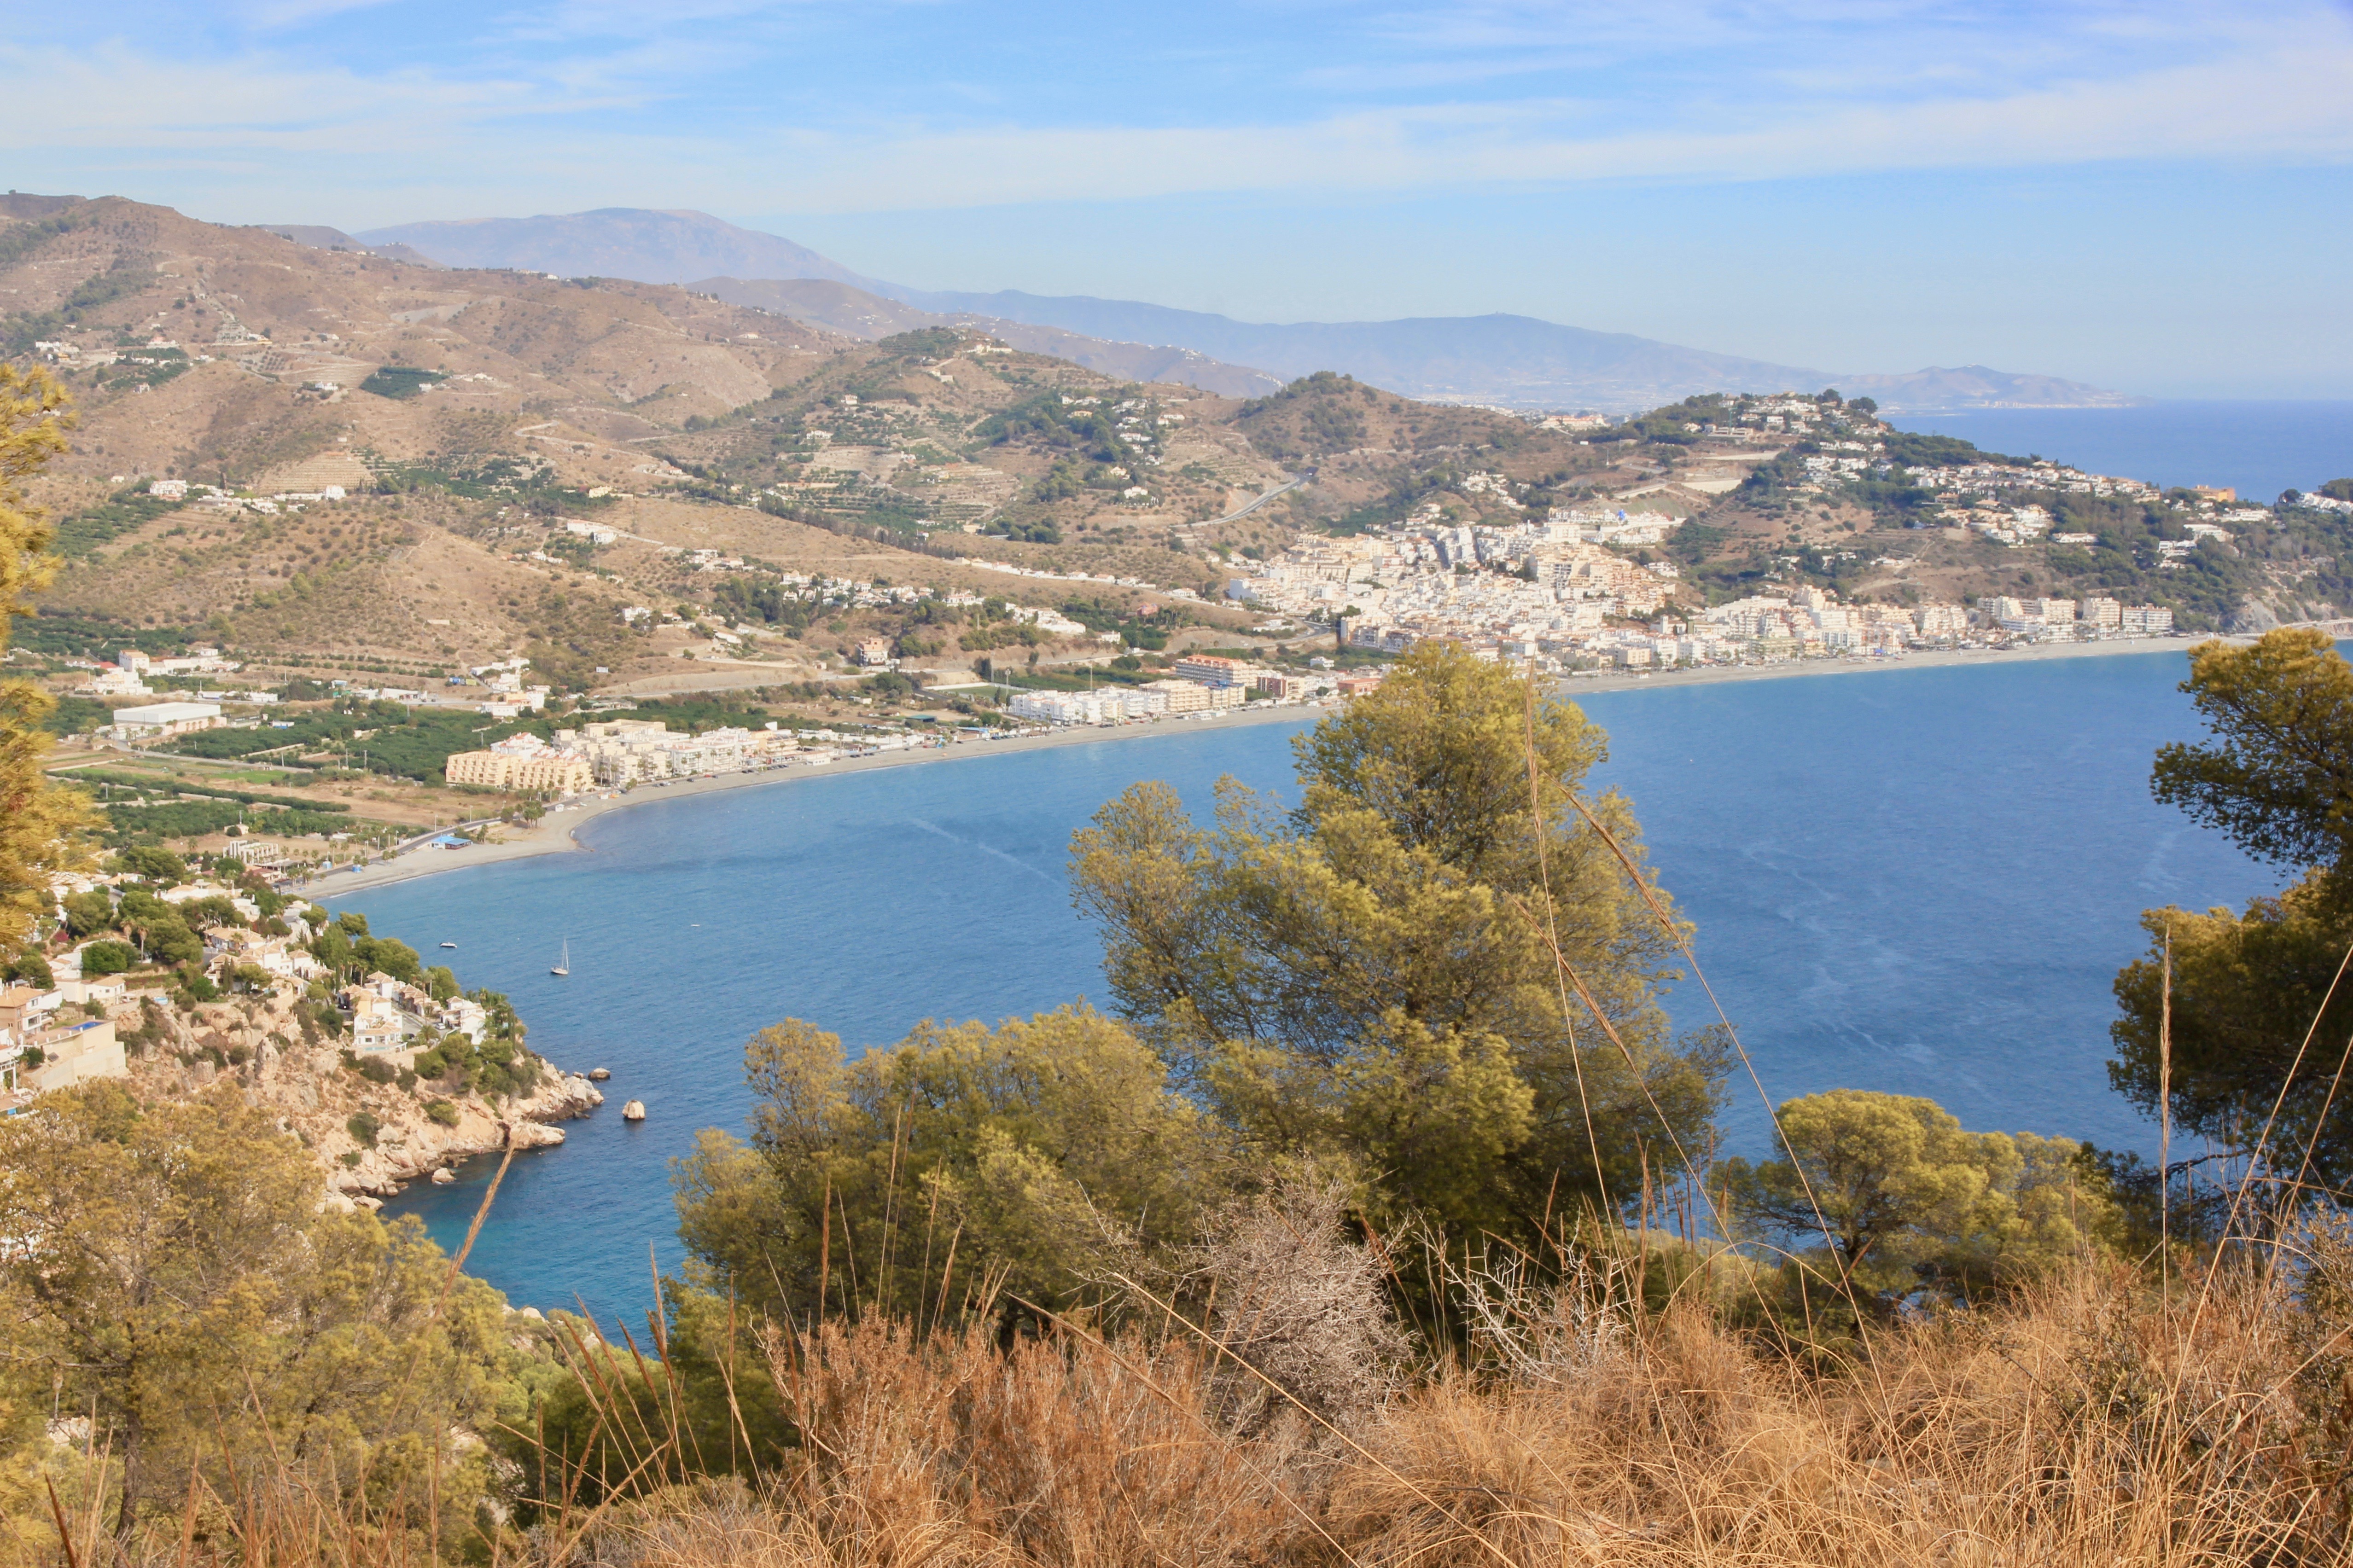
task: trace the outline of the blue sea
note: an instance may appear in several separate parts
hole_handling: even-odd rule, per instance
[[[2202,485],[2233,488],[2243,500],[2269,505],[2285,489],[2315,490],[2332,479],[2353,477],[2353,401],[2168,401],[2120,408],[1999,409],[1941,415],[1904,415],[1892,419],[1899,428],[1959,437],[1989,452],[2048,458],[2095,473],[2137,478],[2166,487]]]
[[[2236,904],[2278,886],[2278,875],[2150,800],[2146,779],[2156,746],[2198,734],[2179,651],[1579,693],[1612,742],[1600,781],[1630,797],[1665,884],[1698,927],[1697,954],[1773,1100],[1841,1085],[1928,1095],[1977,1129],[2033,1130],[2134,1147],[2154,1135],[2105,1085],[2114,973],[2144,949],[2138,911],[2160,904]],[[447,873],[354,896],[375,927],[454,963],[462,981],[511,994],[537,1048],[568,1069],[610,1067],[609,1102],[556,1149],[519,1155],[469,1266],[519,1302],[634,1313],[650,1296],[649,1267],[679,1263],[667,1166],[702,1127],[742,1127],[741,1046],[750,1032],[787,1015],[814,1020],[857,1047],[894,1040],[923,1017],[993,1020],[1103,994],[1095,933],[1072,912],[1064,868],[1069,837],[1104,801],[1137,779],[1167,779],[1200,811],[1221,773],[1276,791],[1292,785],[1288,724],[1145,734],[1051,751],[980,756],[659,802],[595,818],[580,833],[591,851]],[[460,1240],[493,1162],[482,1160],[454,1187],[418,1186],[391,1206],[420,1214],[447,1247]],[[1736,1074],[1723,1125],[1728,1151],[1759,1152],[1766,1131],[1757,1089]],[[1706,998],[1687,980],[1672,999],[1679,1028],[1714,1021]],[[645,1123],[622,1123],[621,1100],[645,1100]],[[571,977],[546,973],[568,942]]]

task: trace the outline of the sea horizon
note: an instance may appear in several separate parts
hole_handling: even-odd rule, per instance
[[[2312,490],[2334,479],[2353,477],[2353,399],[2158,399],[2123,407],[1998,408],[1889,415],[1889,421],[1902,430],[1958,437],[1993,453],[2048,458],[2091,472],[2137,479],[2167,488],[2202,485],[2233,488],[2243,500],[2271,505],[2284,489]]]

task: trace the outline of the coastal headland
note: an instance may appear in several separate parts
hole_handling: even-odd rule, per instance
[[[956,739],[938,746],[842,759],[818,767],[797,767],[716,775],[579,797],[531,828],[500,841],[452,848],[421,847],[385,861],[319,878],[304,889],[311,895],[331,899],[421,877],[545,855],[585,850],[576,835],[586,823],[607,813],[725,790],[781,785],[847,773],[923,763],[964,761],[1067,746],[1198,735],[1202,728],[1311,722],[1325,710],[1314,705],[1275,705],[1229,710],[1217,715],[1110,726],[1076,726],[993,740]],[[2185,651],[2198,639],[2172,637],[2063,644],[2037,644],[2009,648],[1915,652],[1900,657],[1803,660],[1753,666],[1715,666],[1651,673],[1578,676],[1556,682],[1558,692],[1572,700],[1587,696],[1694,685],[1902,672],[1929,668]]]

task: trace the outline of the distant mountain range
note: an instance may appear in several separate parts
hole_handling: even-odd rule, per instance
[[[499,267],[677,284],[869,339],[944,321],[977,326],[1022,349],[1050,353],[1112,374],[1184,382],[1225,394],[1252,394],[1316,370],[1337,370],[1415,398],[1528,408],[1638,410],[1701,392],[1840,389],[1900,413],[1999,407],[2127,405],[2147,400],[2049,376],[1970,366],[1899,374],[1839,373],[1774,363],[1514,315],[1422,318],[1375,322],[1262,324],[1145,303],[1078,297],[925,291],[863,276],[801,245],[691,211],[610,208],[573,215],[407,224],[352,235],[288,225],[275,231],[315,245],[314,232],[350,245],[460,267]]]
[[[1282,381],[1262,371],[1227,363],[1186,347],[1101,339],[1053,326],[960,311],[934,311],[826,279],[745,279],[722,277],[699,279],[688,287],[732,303],[756,307],[869,341],[932,325],[974,326],[1019,350],[1056,356],[1125,380],[1178,382],[1226,395],[1250,397],[1279,390]]]
[[[431,268],[443,268],[446,264],[397,242],[370,246],[343,232],[326,226],[306,225],[261,225],[253,226],[312,247],[332,250],[367,251],[406,263]]]

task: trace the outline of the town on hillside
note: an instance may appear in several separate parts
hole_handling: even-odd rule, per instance
[[[947,322],[875,338],[692,289],[501,268],[438,268],[119,200],[0,197],[1,352],[43,362],[77,404],[73,445],[34,484],[63,566],[6,659],[54,695],[55,763],[98,804],[109,848],[156,847],[294,878],[527,830],[581,796],[1082,725],[1211,722],[1243,707],[1345,700],[1415,643],[1440,638],[1549,677],[1591,679],[2335,623],[2353,603],[2353,481],[2262,501],[2211,489],[2170,489],[1904,430],[1836,390],[1699,395],[1627,417],[1419,402],[1325,371],[1245,397],[1176,382],[1137,383]]]

